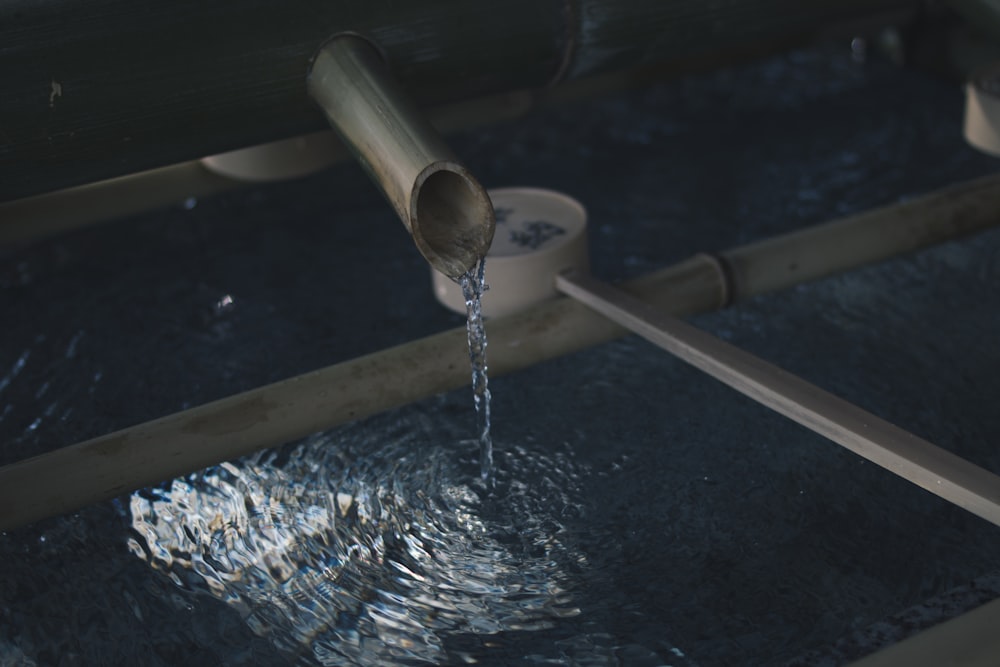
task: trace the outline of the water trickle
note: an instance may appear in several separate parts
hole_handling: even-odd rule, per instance
[[[470,361],[472,368],[472,383],[477,420],[477,429],[480,447],[480,473],[483,480],[492,484],[493,474],[493,458],[490,413],[491,396],[488,385],[486,354],[487,340],[482,317],[482,297],[487,288],[485,281],[485,257],[457,280],[463,291],[467,312],[467,329]]]

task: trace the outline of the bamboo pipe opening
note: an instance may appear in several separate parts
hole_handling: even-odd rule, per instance
[[[308,79],[309,92],[325,113],[329,121],[399,215],[421,253],[436,270],[455,279],[468,271],[489,249],[495,229],[495,213],[486,191],[459,161],[391,74],[377,49],[365,39],[354,34],[341,34],[328,41],[315,57]]]
[[[493,207],[485,192],[463,166],[453,163],[435,163],[426,168],[418,177],[413,189],[410,232],[418,248],[431,265],[446,275],[454,278],[468,271],[477,260],[487,254],[492,237],[484,238],[483,229],[494,217]]]

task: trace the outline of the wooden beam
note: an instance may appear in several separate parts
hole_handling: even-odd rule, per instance
[[[1000,527],[1000,477],[979,467],[759,358],[690,325],[592,277],[574,273],[555,277],[557,289],[756,401],[911,482]]]
[[[853,663],[848,667],[996,667],[1000,662],[1000,598],[984,605]]]

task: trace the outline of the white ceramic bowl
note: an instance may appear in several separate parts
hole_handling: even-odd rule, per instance
[[[492,190],[488,192],[496,213],[497,222],[495,236],[486,260],[485,280],[489,288],[483,297],[483,314],[488,317],[510,313],[558,295],[553,282],[554,275],[568,269],[589,270],[586,226],[587,220],[586,211],[580,203],[565,194],[545,189],[519,187]],[[432,268],[432,286],[436,297],[443,305],[456,312],[465,313],[464,297],[458,284]]]
[[[991,155],[1000,156],[1000,69],[993,67],[978,74],[966,86],[966,105],[964,123],[964,136],[972,146]]]

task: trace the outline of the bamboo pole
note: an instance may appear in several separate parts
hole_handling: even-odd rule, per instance
[[[160,168],[0,203],[0,244],[31,241],[89,224],[113,220],[133,214],[245,186],[246,182],[231,171],[217,171],[218,159],[227,160],[251,147]],[[631,68],[584,79],[569,80],[552,87],[535,90],[522,89],[428,108],[426,114],[432,125],[443,135],[522,117],[534,108],[547,109],[601,95],[623,91],[681,75],[707,71],[784,51],[802,43],[800,39],[782,39],[740,47],[723,49],[702,55]],[[348,150],[339,143],[329,156],[330,164],[352,158]],[[309,141],[313,135],[301,135],[291,140]],[[316,134],[333,133],[328,129]]]
[[[180,204],[191,198],[199,198],[247,186],[247,180],[238,179],[236,175],[218,170],[218,161],[231,159],[232,154],[271,146],[265,145],[205,158],[8,202],[0,202],[0,245],[28,242],[90,224],[108,221],[164,206]],[[518,118],[526,114],[535,104],[535,92],[520,90],[429,108],[426,113],[430,122],[439,132],[446,134]],[[328,154],[329,165],[351,158],[350,152],[336,139],[332,130],[328,129],[320,133],[292,138],[296,141],[328,143],[327,134],[335,141]]]
[[[1000,477],[918,437],[782,369],[650,306],[625,293],[588,276],[574,272],[556,276],[557,289],[752,399],[884,468],[1000,527]]]
[[[464,329],[454,329],[83,442],[0,468],[0,530],[6,530],[143,487],[467,384],[469,375]],[[824,254],[807,252],[818,236],[872,234],[877,250],[867,250],[861,259],[843,251],[837,255],[837,266],[843,271],[937,242],[986,229],[1000,222],[1000,177],[993,176],[950,188],[904,204],[890,206],[844,220],[773,239],[765,248],[785,248],[788,257],[817,262],[826,272],[832,264]],[[491,374],[505,374],[624,335],[626,330],[570,299],[557,299],[489,322]],[[626,284],[622,287],[652,305],[678,317],[711,310],[769,289],[786,288],[817,272],[814,266],[802,264],[798,271],[781,273],[781,281],[747,283],[739,293],[729,289],[718,259],[700,255]],[[738,257],[750,265],[753,255],[744,247],[723,254],[726,258]],[[896,228],[925,230],[922,234],[891,233]],[[769,263],[781,259],[770,251],[761,254]]]
[[[489,249],[495,229],[494,211],[486,191],[459,161],[429,122],[393,79],[375,48],[359,36],[347,34],[335,37],[321,48],[312,66],[308,80],[309,92],[323,109],[332,125],[378,186],[404,223],[420,251],[432,266],[446,276],[457,278],[468,271]]]
[[[147,210],[176,204],[240,187],[241,183],[212,172],[198,161],[182,163],[14,201],[0,203],[0,245],[25,242],[67,231],[87,224],[109,220]]]
[[[395,73],[422,106],[519,89],[541,89],[571,77],[596,75],[627,67],[665,61],[685,62],[713,53],[779,41],[803,43],[838,26],[853,30],[857,21],[902,22],[924,10],[920,0],[729,0],[722,2],[671,0],[509,0],[499,3],[435,0],[412,2],[337,0],[250,0],[162,4],[124,0],[101,0],[99,21],[92,3],[79,0],[37,0],[0,3],[0,69],[4,95],[0,117],[0,200],[6,201],[198,158],[210,154],[322,129],[323,120],[308,98],[304,74],[318,46],[335,33],[350,31],[370,37],[385,51]]]
[[[931,628],[849,665],[849,667],[995,667],[1000,661],[1000,633],[996,632],[1000,624],[1000,600],[994,600],[964,614]]]
[[[723,255],[732,271],[734,289],[739,295],[748,296],[780,289],[794,283],[819,279],[842,271],[846,260],[858,266],[884,260],[887,247],[900,254],[931,246],[982,229],[984,225],[1000,224],[1000,210],[995,199],[998,177],[992,175],[943,189],[933,194],[808,228],[800,232],[782,235],[727,251]]]
[[[457,328],[265,386],[0,468],[0,532],[182,475],[268,447],[273,446],[468,384],[470,375],[465,329]],[[491,373],[498,376],[614,338],[625,332],[616,325],[570,300],[560,299],[490,322]],[[669,285],[672,295],[664,300],[676,312],[689,313],[716,308],[722,305],[721,280],[711,259],[699,258],[649,276],[641,293],[651,296]]]

